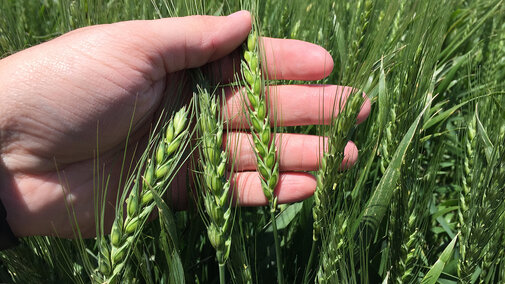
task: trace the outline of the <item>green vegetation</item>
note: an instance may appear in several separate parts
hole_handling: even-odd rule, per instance
[[[237,10],[254,8],[256,35],[304,40],[324,46],[334,58],[335,68],[329,77],[316,83],[354,86],[347,102],[328,125],[268,128],[263,89],[270,84],[295,84],[308,82],[268,81],[261,72],[258,52],[253,39],[243,45],[245,54],[237,84],[245,88],[250,102],[250,126],[256,136],[254,142],[265,195],[270,202],[270,207],[234,208],[228,201],[232,193],[222,163],[234,164],[227,150],[216,149],[225,127],[218,114],[220,94],[194,75],[195,100],[183,109],[167,106],[152,132],[150,144],[127,183],[129,190],[121,195],[111,236],[99,225],[96,238],[71,240],[48,237],[26,237],[20,246],[0,253],[0,282],[19,283],[218,283],[273,283],[277,281],[292,283],[505,283],[505,67],[505,2],[496,0],[428,0],[424,1],[266,0],[250,5],[247,1],[87,0],[0,0],[0,57],[5,56],[83,26],[135,19],[149,19],[197,14],[226,15]],[[321,159],[315,195],[303,202],[280,205],[272,193],[278,178],[278,158],[269,134],[287,132],[328,135],[327,152]],[[201,153],[193,171],[198,178],[194,208],[180,212],[173,211],[161,197],[190,152]],[[350,169],[340,170],[345,145],[351,139],[360,149],[358,163]],[[362,90],[373,103],[368,120],[356,126],[356,115],[363,100]],[[191,142],[192,125],[198,125],[198,138]],[[153,209],[160,216],[152,222],[146,222]],[[97,201],[97,213],[102,205]]]

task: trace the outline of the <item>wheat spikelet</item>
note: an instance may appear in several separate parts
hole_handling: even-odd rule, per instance
[[[343,160],[343,153],[347,140],[347,136],[352,127],[355,125],[357,114],[363,102],[363,98],[360,92],[353,91],[347,99],[348,101],[344,102],[344,95],[340,96],[336,94],[336,97],[341,97],[341,101],[336,102],[337,108],[340,112],[331,122],[331,128],[328,143],[328,151],[323,156],[320,161],[320,166],[316,176],[316,189],[314,193],[314,199],[313,216],[314,220],[313,227],[313,240],[318,240],[323,227],[329,228],[330,220],[325,223],[326,210],[332,207],[330,203],[332,192],[336,186],[336,180],[326,178],[337,175],[337,171],[340,167]]]
[[[97,273],[93,279],[95,282],[118,283],[123,276],[122,272],[125,266],[127,256],[134,245],[136,239],[135,236],[142,224],[146,222],[155,205],[153,201],[153,191],[161,194],[168,185],[177,162],[181,145],[184,145],[189,136],[187,128],[188,114],[188,109],[184,106],[171,119],[156,148],[153,159],[149,159],[143,176],[135,181],[134,185],[126,201],[126,218],[123,218],[122,210],[118,209],[111,231],[108,243],[105,238],[100,238],[99,243],[99,257]]]
[[[270,125],[270,118],[267,110],[268,104],[268,100],[265,93],[265,86],[264,77],[261,70],[259,52],[258,37],[254,29],[249,35],[244,53],[244,59],[241,64],[242,72],[245,82],[245,92],[250,104],[248,108],[248,112],[254,149],[256,153],[257,169],[259,173],[262,190],[269,203],[274,239],[277,265],[277,277],[280,284],[284,283],[284,277],[282,273],[282,261],[280,245],[275,216],[278,200],[274,192],[279,180],[279,165],[275,141],[275,136]]]
[[[343,257],[346,254],[343,251],[345,247],[345,243],[347,242],[345,233],[348,228],[348,223],[343,214],[337,214],[334,219],[334,225],[328,229],[329,235],[323,238],[323,246],[321,250],[321,257],[319,269],[317,275],[317,279],[318,283],[339,283],[338,276],[342,262],[346,263]]]
[[[344,255],[346,232],[348,228],[348,217],[343,213],[331,213],[332,208],[340,208],[341,204],[335,206],[334,202],[338,199],[335,195],[342,197],[342,192],[338,188],[344,174],[338,172],[343,160],[344,154],[344,148],[347,143],[347,137],[349,132],[354,125],[356,121],[357,114],[363,102],[363,97],[360,92],[352,91],[346,102],[340,100],[337,104],[337,108],[341,111],[332,121],[330,127],[330,134],[328,140],[328,150],[321,159],[320,163],[320,167],[316,175],[316,189],[314,193],[314,203],[312,212],[313,216],[313,242],[317,242],[322,237],[320,261],[319,269],[316,277],[319,283],[338,283],[339,267],[343,260],[341,255]],[[343,99],[346,96],[335,96]]]
[[[203,170],[202,182],[203,188],[203,196],[205,209],[210,219],[207,225],[208,236],[212,245],[216,251],[216,255],[219,266],[224,266],[229,256],[231,244],[232,210],[230,203],[231,192],[230,183],[225,176],[226,164],[228,160],[226,151],[221,150],[223,131],[223,122],[219,118],[219,107],[218,102],[215,96],[211,97],[207,89],[199,87],[198,95],[199,101],[199,111],[200,111],[198,124],[200,132],[201,144],[201,158],[200,163]]]
[[[363,45],[367,32],[371,18],[374,5],[374,1],[370,0],[365,0],[360,2],[359,0],[357,10],[361,10],[357,22],[354,26],[354,33],[351,44],[349,53],[350,55],[349,62],[346,66],[345,74],[346,78],[344,81],[347,83],[352,76],[354,76],[353,72],[357,71],[361,55],[364,51]],[[365,4],[363,8],[360,8],[361,4]]]
[[[271,210],[276,210],[277,206],[277,198],[274,194],[274,190],[278,182],[279,176],[279,167],[275,144],[275,135],[272,135],[272,131],[270,125],[270,120],[267,113],[267,99],[264,93],[264,85],[258,57],[258,41],[256,33],[252,32],[248,39],[244,56],[244,60],[242,63],[242,70],[246,83],[246,91],[247,97],[250,103],[249,112],[249,119],[250,121],[254,147],[257,154],[257,165],[261,178],[261,183],[263,191],[269,202]]]
[[[459,207],[458,214],[460,229],[460,245],[459,247],[460,259],[458,263],[458,275],[461,280],[469,277],[470,271],[469,263],[466,258],[466,250],[469,244],[468,242],[470,233],[469,214],[470,198],[470,194],[472,186],[474,152],[475,147],[476,125],[475,117],[472,117],[467,126],[467,130],[465,138],[465,148],[464,146],[465,153],[463,165],[462,188],[459,199]]]

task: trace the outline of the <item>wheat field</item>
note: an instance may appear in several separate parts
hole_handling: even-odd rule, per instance
[[[101,228],[97,238],[26,237],[16,248],[0,252],[0,282],[13,283],[410,283],[505,283],[505,144],[505,34],[505,3],[500,0],[437,0],[415,1],[391,0],[321,0],[195,1],[145,0],[0,0],[0,58],[81,27],[129,20],[198,15],[225,15],[244,9],[251,11],[254,21],[249,39],[241,47],[241,66],[231,87],[244,88],[251,105],[246,110],[264,193],[268,201],[268,206],[240,207],[232,205],[233,189],[224,168],[233,168],[234,157],[228,149],[219,149],[227,128],[222,115],[222,95],[206,70],[191,69],[192,102],[164,103],[159,119],[153,122],[149,144],[131,172],[120,197],[111,233]],[[269,125],[264,89],[269,85],[282,84],[335,84],[355,87],[344,107],[325,125],[293,126]],[[287,132],[328,136],[326,152],[321,158],[319,169],[312,172],[317,182],[315,195],[298,203],[279,204],[273,191],[278,182],[279,168],[274,139]],[[320,45],[329,51],[335,63],[334,71],[324,79],[314,82],[269,79],[261,72],[262,56],[257,43],[258,36],[303,40]],[[177,173],[187,169],[195,177],[190,190],[194,196],[187,210],[174,210],[164,196]],[[359,149],[359,157],[353,168],[341,169],[344,147],[352,139]],[[356,114],[363,102],[362,91],[371,102],[371,115],[362,123],[356,126]],[[148,219],[153,211],[158,217]]]

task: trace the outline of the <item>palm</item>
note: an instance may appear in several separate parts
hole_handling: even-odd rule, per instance
[[[58,223],[68,222],[68,214],[62,200],[67,190],[67,201],[72,200],[84,234],[89,235],[94,233],[93,219],[93,191],[97,157],[102,171],[112,178],[108,189],[111,202],[118,184],[117,178],[125,146],[125,139],[131,130],[132,145],[138,142],[149,129],[150,120],[162,96],[167,80],[163,59],[145,51],[134,49],[140,39],[132,38],[131,45],[117,45],[118,39],[107,33],[88,29],[75,32],[40,46],[29,66],[23,66],[29,92],[23,92],[17,100],[23,102],[24,111],[16,123],[17,136],[21,138],[8,149],[9,154],[6,164],[11,171],[28,175],[15,175],[16,183],[23,184],[18,189],[31,191],[20,195],[28,197],[23,205],[31,208],[41,206],[40,215],[56,215],[60,220],[45,219]],[[72,235],[71,229],[67,226],[59,234]],[[27,79],[41,77],[50,74],[46,80],[39,81]],[[47,223],[47,230],[42,234],[50,234],[53,228]],[[45,206],[49,198],[54,200],[54,206]],[[38,101],[29,99],[38,95]],[[26,50],[29,56],[32,50]]]

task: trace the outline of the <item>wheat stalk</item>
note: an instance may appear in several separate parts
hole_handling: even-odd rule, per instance
[[[269,202],[271,210],[276,210],[277,206],[277,198],[274,194],[274,190],[278,182],[279,176],[279,166],[276,152],[275,141],[275,136],[272,135],[269,118],[267,112],[267,100],[264,91],[264,85],[259,63],[258,52],[257,36],[254,31],[248,38],[245,52],[244,53],[244,61],[242,61],[242,70],[246,83],[246,91],[247,97],[250,103],[249,112],[249,118],[251,126],[253,144],[257,154],[258,172],[260,172],[262,189]]]
[[[117,211],[116,215],[109,238],[109,242],[103,237],[99,238],[99,251],[98,268],[95,276],[93,280],[96,282],[117,283],[122,276],[121,274],[125,266],[128,256],[134,245],[138,231],[147,220],[155,205],[153,201],[153,191],[161,195],[170,183],[172,175],[177,164],[181,149],[181,145],[185,145],[189,135],[187,129],[188,113],[189,109],[183,106],[170,120],[156,148],[153,159],[148,159],[146,168],[143,176],[139,179],[135,180],[134,185],[128,197],[125,201],[126,205],[126,219],[120,207]]]
[[[357,4],[358,5],[357,10],[361,11],[357,22],[354,26],[355,28],[349,53],[350,57],[347,65],[346,66],[346,70],[344,75],[347,80],[344,80],[346,84],[348,80],[354,76],[353,72],[357,72],[358,66],[360,62],[360,57],[364,52],[363,46],[372,15],[372,11],[374,6],[374,1],[370,0],[364,0],[364,1],[358,1]],[[363,8],[360,7],[363,2],[364,6]]]
[[[308,276],[308,271],[312,265],[312,255],[315,253],[316,245],[321,235],[326,236],[322,241],[322,245],[319,270],[317,274],[317,281],[320,283],[327,283],[333,281],[338,273],[338,265],[341,260],[340,252],[345,242],[345,234],[348,227],[348,218],[341,212],[330,214],[335,205],[335,196],[343,193],[336,188],[344,175],[337,170],[341,167],[344,156],[344,150],[349,132],[355,124],[357,115],[364,100],[360,92],[356,90],[352,90],[346,101],[344,94],[336,95],[341,100],[335,103],[339,112],[331,122],[327,147],[328,151],[323,156],[320,161],[320,167],[316,175],[316,189],[314,193],[314,203],[312,211],[313,217],[313,242],[311,252],[311,256],[305,274],[306,280]]]
[[[324,210],[328,208],[329,195],[333,187],[334,181],[328,182],[325,178],[334,174],[334,169],[339,168],[343,158],[343,150],[347,142],[347,137],[349,132],[356,122],[356,116],[363,102],[363,98],[354,89],[346,102],[344,100],[345,95],[341,94],[341,101],[335,101],[334,104],[340,112],[333,118],[328,143],[328,152],[324,154],[320,161],[320,167],[316,175],[317,183],[314,195],[314,202],[313,215],[314,219],[313,228],[313,240],[317,242],[323,224],[322,224],[325,214]],[[351,56],[347,65],[344,76],[349,79],[352,74],[356,70],[361,49],[360,48],[363,44],[365,34],[370,20],[373,7],[373,1],[365,0],[363,10],[358,19],[358,23],[354,25],[355,29],[354,37],[350,47],[350,52]],[[361,0],[358,4],[358,10],[360,10]],[[330,174],[329,169],[333,171]]]
[[[342,214],[336,214],[335,218],[333,219],[335,223],[327,231],[329,232],[322,238],[323,245],[321,251],[320,264],[316,279],[318,283],[340,283],[339,278],[339,270],[338,268],[346,265],[343,255],[345,255],[344,248],[348,240],[345,233],[348,229],[348,219]]]
[[[460,259],[458,263],[458,275],[460,279],[464,279],[468,277],[470,273],[469,263],[466,254],[470,232],[469,220],[470,214],[469,210],[471,189],[472,187],[474,151],[475,147],[476,125],[475,117],[472,117],[467,125],[467,129],[465,139],[463,171],[462,180],[462,191],[460,192],[458,216],[460,228],[460,245],[459,247]]]
[[[325,211],[329,209],[330,196],[336,187],[335,180],[327,178],[337,174],[336,169],[340,169],[344,156],[343,150],[349,139],[347,139],[349,132],[355,124],[357,115],[364,100],[360,92],[353,90],[345,102],[345,94],[336,94],[336,97],[340,97],[340,100],[335,103],[339,112],[333,120],[332,118],[330,133],[328,141],[328,150],[323,156],[320,161],[320,166],[316,176],[317,183],[314,195],[314,200],[313,215],[314,219],[313,228],[313,239],[317,241],[323,227],[328,224],[322,224],[326,215]]]
[[[277,265],[277,275],[279,283],[285,283],[283,278],[280,246],[276,224],[275,214],[278,200],[274,192],[279,179],[279,165],[275,143],[275,135],[272,135],[272,130],[270,124],[270,119],[266,109],[268,105],[265,90],[264,78],[261,69],[259,58],[258,36],[254,29],[248,38],[244,54],[244,59],[241,64],[242,71],[245,81],[245,92],[250,104],[248,111],[253,143],[256,152],[257,164],[257,169],[260,175],[262,190],[269,203],[274,236],[275,241]]]
[[[230,253],[231,242],[232,215],[230,182],[225,176],[226,165],[228,160],[227,152],[222,150],[223,122],[220,118],[220,108],[217,100],[215,96],[211,96],[206,88],[198,87],[199,115],[198,125],[200,132],[201,144],[200,142],[201,154],[200,164],[203,171],[202,180],[201,184],[203,188],[201,194],[203,197],[205,209],[210,220],[207,223],[207,231],[209,239],[216,252],[216,256],[220,271],[220,283],[225,283],[225,265]]]

